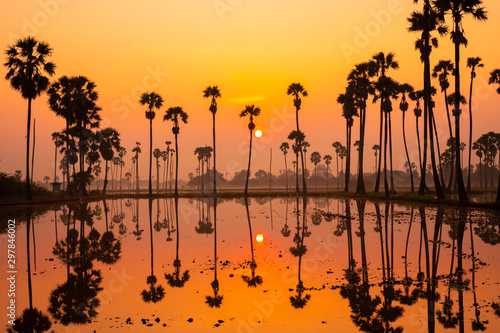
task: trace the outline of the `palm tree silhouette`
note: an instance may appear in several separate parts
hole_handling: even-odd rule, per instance
[[[463,24],[462,20],[467,14],[478,20],[487,20],[486,12],[483,6],[482,0],[434,0],[434,4],[440,15],[450,14],[452,18],[452,30],[450,34],[451,39],[455,46],[455,66],[454,70],[455,80],[455,95],[460,97],[460,45],[467,46],[468,41],[464,33]],[[460,202],[464,202],[468,201],[466,189],[464,185],[460,163],[461,158],[459,145],[456,145],[456,162],[456,175]],[[455,137],[457,142],[460,142],[460,118],[461,112],[459,100],[455,99],[453,114],[455,118]]]
[[[135,176],[136,180],[136,190],[138,194],[140,189],[139,184],[139,169],[138,165],[139,155],[142,151],[140,147],[141,143],[140,142],[136,142],[136,147],[134,147],[131,151],[135,153],[135,160],[136,172]]]
[[[449,132],[449,138],[453,139],[452,127],[449,109],[447,100],[448,98],[447,90],[450,85],[447,77],[453,73],[453,63],[449,60],[442,60],[434,67],[432,75],[433,77],[438,78],[441,90],[444,94],[447,116]],[[447,187],[448,192],[450,190],[454,179],[454,167],[453,167],[455,159],[454,158],[455,151],[453,149],[452,154],[451,169],[449,181]]]
[[[26,179],[27,199],[32,200],[29,163],[31,124],[31,102],[49,87],[49,80],[46,75],[50,76],[54,75],[56,66],[53,62],[47,61],[52,54],[52,49],[47,43],[38,41],[33,37],[29,36],[18,40],[6,49],[7,60],[4,65],[8,70],[5,79],[10,81],[11,87],[15,90],[20,91],[23,98],[28,100],[27,138],[26,165]]]
[[[120,142],[119,133],[115,129],[111,128],[106,128],[99,132],[100,142],[99,148],[101,155],[105,161],[105,178],[103,188],[103,194],[105,194],[108,182],[108,162],[112,160],[114,156],[114,152],[120,148]]]
[[[156,161],[157,177],[157,193],[159,190],[159,179],[160,181],[159,171],[160,165],[159,158],[162,157],[162,152],[159,148],[155,148],[153,152],[153,157],[154,157]]]
[[[287,95],[292,95],[294,98],[294,104],[296,111],[296,131],[300,134],[299,126],[299,122],[298,113],[301,108],[301,101],[302,103],[301,97],[307,97],[308,93],[300,83],[293,83],[289,85],[287,91]],[[302,170],[303,188],[303,193],[307,193],[307,188],[305,178],[305,162],[303,153],[302,148],[302,142],[305,138],[305,134],[304,137],[297,136],[295,145],[296,145],[300,153],[301,159]]]
[[[280,146],[280,150],[283,152],[285,161],[285,177],[286,191],[288,191],[288,173],[286,156],[288,151],[290,148],[288,142],[282,142],[282,143]]]
[[[500,69],[496,69],[490,73],[489,84],[496,84],[500,85]],[[500,178],[499,181],[497,190],[497,194],[496,203],[500,203]],[[500,95],[500,86],[497,90],[497,94],[498,92]],[[497,140],[497,142],[500,141],[500,140]],[[486,170],[485,173],[486,175]]]
[[[170,160],[169,157],[171,148],[170,147],[171,141],[165,141],[165,143],[167,147],[166,152],[165,150],[162,154],[162,157],[165,162],[166,159],[166,166],[164,161],[164,188],[165,192],[167,190],[168,174]]]
[[[359,111],[360,122],[359,129],[358,169],[358,178],[357,182],[356,193],[365,195],[366,191],[364,183],[363,170],[365,133],[366,119],[366,104],[369,94],[373,94],[373,86],[370,79],[374,76],[377,70],[376,62],[370,61],[372,62],[367,62],[356,65],[355,69],[348,75],[348,83],[352,88],[354,93],[354,97],[356,101],[356,106]]]
[[[415,49],[420,51],[420,58],[424,66],[424,87],[423,91],[424,107],[424,138],[423,161],[421,165],[421,176],[419,190],[419,194],[423,196],[427,190],[426,181],[427,149],[427,136],[429,136],[431,155],[431,159],[435,188],[438,198],[444,198],[444,193],[438,177],[435,160],[433,126],[434,118],[433,113],[434,103],[431,96],[431,80],[430,57],[433,47],[438,47],[438,42],[437,38],[432,38],[431,33],[436,30],[440,35],[444,35],[447,31],[447,27],[443,25],[443,16],[437,12],[431,5],[430,0],[424,0],[423,12],[413,12],[408,19],[410,24],[409,31],[414,32],[421,32],[421,37],[415,42]],[[416,4],[418,0],[413,0]]]
[[[415,91],[409,93],[409,96],[411,100],[416,102],[416,105],[414,109],[414,113],[416,121],[416,128],[417,140],[419,156],[419,161],[420,171],[422,168],[422,157],[421,144],[419,126],[419,119],[422,115],[422,110],[420,106],[420,102],[423,97],[423,90],[416,90],[418,91],[413,90]],[[421,177],[423,176],[425,175],[421,175]]]
[[[145,113],[146,119],[149,119],[150,123],[150,142],[149,165],[149,188],[148,186],[149,195],[152,195],[152,178],[151,174],[152,164],[152,150],[153,152],[152,143],[152,121],[155,117],[155,113],[154,109],[159,109],[163,104],[163,98],[158,94],[154,92],[150,93],[146,92],[141,95],[140,101],[139,101],[141,105],[147,105],[148,109]]]
[[[476,68],[483,67],[485,66],[481,61],[483,60],[479,57],[469,57],[467,60],[467,67],[471,69],[471,81],[470,85],[469,104],[469,149],[468,164],[467,187],[467,191],[470,192],[471,188],[471,169],[472,147],[472,131],[473,127],[472,108],[472,100],[473,82],[476,75]]]
[[[248,183],[250,175],[251,155],[252,149],[252,145],[253,131],[255,127],[255,125],[253,122],[253,117],[256,117],[260,115],[261,109],[258,107],[253,106],[255,105],[247,105],[244,110],[240,112],[240,117],[244,117],[248,115],[250,116],[250,121],[248,125],[250,132],[249,158],[248,162],[247,175],[245,185],[244,195],[247,196],[248,194]],[[215,173],[214,176],[215,178]]]
[[[217,173],[216,166],[216,142],[215,138],[216,133],[215,124],[215,115],[217,111],[217,98],[220,98],[221,96],[218,86],[208,86],[203,92],[205,98],[211,98],[211,104],[209,109],[212,114],[213,118],[213,141],[214,159],[213,168],[214,180],[213,178],[214,186],[214,195],[217,195],[216,182],[216,177]]]
[[[175,137],[175,155],[176,153],[175,162],[175,196],[178,196],[178,138],[177,138],[180,130],[179,121],[181,121],[186,125],[188,118],[187,112],[186,114],[181,107],[177,106],[178,107],[172,107],[167,110],[163,118],[164,121],[169,121],[170,119],[173,123],[172,131]]]
[[[400,109],[403,113],[402,122],[403,134],[403,138],[406,155],[410,171],[411,187],[411,191],[413,194],[414,190],[414,185],[413,174],[409,155],[406,141],[405,120],[405,115],[409,105],[406,99],[407,95],[413,92],[414,90],[412,86],[408,84],[402,84],[400,87],[400,92],[402,95],[400,105]]]
[[[351,136],[352,128],[354,121],[353,117],[358,115],[358,113],[354,97],[354,92],[352,86],[347,86],[345,93],[340,94],[337,99],[337,103],[341,104],[343,111],[342,115],[346,120],[346,147],[345,152],[346,160],[345,181],[345,185],[344,192],[348,192],[349,188],[350,172],[350,166]]]
[[[317,170],[317,166],[321,161],[321,156],[319,152],[313,152],[311,155],[310,159],[314,166],[315,189],[316,189],[317,185],[317,176],[316,172]]]
[[[337,141],[335,141],[332,145],[332,146],[335,150],[336,154],[336,168],[337,186],[337,191],[339,188],[339,165],[338,160],[340,153],[341,148],[342,146],[341,142]]]
[[[153,235],[152,210],[153,210],[152,206],[152,198],[148,198],[149,216],[150,235],[151,261],[151,272],[146,281],[150,289],[144,289],[141,293],[142,300],[146,303],[157,303],[161,301],[165,296],[165,292],[164,288],[160,285],[156,285],[157,279],[154,273],[154,266],[153,262],[154,260],[153,239]]]
[[[332,156],[328,155],[325,155],[323,158],[325,162],[326,166],[326,177],[327,189],[327,193],[329,190],[329,165],[331,164]]]

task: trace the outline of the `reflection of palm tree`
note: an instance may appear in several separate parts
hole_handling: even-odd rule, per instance
[[[217,219],[216,215],[217,209],[217,198],[215,197],[213,198],[214,218],[214,280],[210,283],[213,290],[214,296],[208,295],[205,297],[206,299],[205,303],[209,305],[211,308],[215,307],[219,308],[221,305],[223,300],[223,296],[219,294],[219,282],[217,278],[217,265],[218,261],[217,252]]]
[[[302,223],[302,228],[300,225],[299,198],[297,195],[296,202],[296,210],[297,222],[296,233],[294,237],[294,241],[296,244],[296,246],[289,249],[292,255],[299,258],[298,267],[298,283],[296,289],[296,296],[290,296],[290,300],[291,304],[294,308],[303,308],[307,304],[310,299],[310,294],[304,295],[305,288],[301,279],[301,268],[302,256],[307,252],[307,248],[304,244],[304,237],[308,236],[306,223],[307,205],[307,199],[305,196],[303,199],[303,207],[302,214],[303,218]]]
[[[281,231],[282,235],[285,237],[289,237],[291,232],[289,228],[287,223],[288,219],[288,198],[285,199],[286,203],[285,221],[285,224]]]
[[[149,290],[145,289],[141,292],[142,300],[146,303],[151,303],[149,302],[155,303],[159,302],[164,298],[165,294],[164,288],[160,285],[156,285],[157,279],[154,273],[154,261],[153,238],[153,234],[152,229],[153,231],[152,218],[152,200],[151,197],[148,201],[149,205],[149,222],[150,226],[151,262],[151,274],[148,276],[146,281],[149,286]]]
[[[167,279],[169,286],[176,287],[180,288],[184,286],[185,282],[187,282],[190,277],[188,269],[183,274],[181,278],[180,276],[181,266],[181,262],[179,258],[179,232],[178,209],[178,196],[175,199],[175,216],[177,233],[176,234],[176,258],[173,264],[175,268],[175,272],[171,274],[165,274],[165,278]]]
[[[244,275],[242,277],[243,280],[247,283],[248,287],[255,287],[258,285],[262,284],[263,281],[261,276],[257,275],[255,275],[255,270],[257,266],[256,261],[255,263],[254,256],[253,239],[251,223],[248,203],[248,199],[249,198],[245,197],[245,204],[249,229],[250,238],[251,256],[251,261],[250,265],[251,271],[252,276],[251,277]]]
[[[7,332],[11,333],[16,332],[44,332],[49,330],[52,324],[48,316],[33,306],[32,286],[31,275],[30,248],[30,226],[32,218],[32,213],[31,209],[27,209],[27,220],[26,228],[27,240],[26,244],[27,250],[27,260],[28,282],[29,308],[24,309],[22,315],[14,320],[14,324],[12,328],[8,328]]]

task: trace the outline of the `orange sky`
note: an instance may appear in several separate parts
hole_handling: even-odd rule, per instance
[[[121,133],[123,145],[129,152],[125,159],[129,169],[132,146],[140,140],[144,152],[148,147],[148,122],[137,102],[140,93],[152,89],[164,97],[165,105],[154,121],[154,147],[164,148],[163,141],[172,140],[171,125],[162,122],[160,117],[169,106],[182,106],[189,115],[189,124],[180,126],[180,178],[186,179],[189,172],[193,172],[198,163],[193,153],[195,147],[211,143],[211,115],[208,109],[209,101],[202,98],[202,90],[209,85],[219,85],[222,95],[217,116],[218,170],[224,173],[246,168],[248,136],[247,120],[237,117],[246,104],[255,104],[263,110],[255,122],[265,133],[256,143],[252,172],[269,167],[269,149],[273,148],[273,173],[284,166],[279,146],[293,128],[293,104],[285,89],[291,82],[301,82],[311,95],[304,99],[300,116],[301,128],[311,145],[310,151],[333,155],[332,141],[345,141],[345,124],[336,98],[344,89],[347,75],[355,63],[367,60],[377,51],[395,52],[401,70],[389,72],[396,80],[408,82],[421,89],[422,66],[413,45],[416,35],[407,32],[406,18],[416,6],[407,0],[355,1],[341,3],[325,0],[310,2],[302,0],[247,1],[243,0],[125,1],[98,1],[42,0],[5,3],[0,22],[0,44],[3,50],[18,37],[30,34],[50,44],[54,50],[52,59],[57,65],[55,80],[63,75],[84,75],[95,82],[100,93],[99,104],[102,108],[103,126],[113,126]],[[462,91],[467,94],[471,76],[464,64],[468,56],[481,56],[486,68],[479,69],[475,93],[475,127],[473,139],[488,131],[499,131],[500,116],[497,107],[500,97],[487,83],[489,72],[500,67],[499,44],[485,38],[500,30],[500,2],[484,0],[490,19],[486,22],[465,21],[464,26],[469,42],[468,49],[462,48],[463,69]],[[25,168],[26,103],[7,81],[0,80],[0,139],[3,143],[0,152],[0,170],[9,173]],[[47,108],[47,96],[43,95],[33,103],[36,130],[35,181],[47,175],[53,178],[53,146],[50,134],[63,128],[64,123]],[[405,160],[401,142],[401,112],[397,108],[392,116],[395,167],[401,169]],[[378,141],[378,105],[370,105],[368,111],[368,130],[366,144],[369,148]],[[440,59],[453,59],[452,45],[448,37],[440,38],[440,48],[432,54],[432,66]],[[442,96],[437,96],[437,127],[442,134],[442,146],[447,135],[447,127]],[[416,157],[415,127],[413,114],[408,114],[408,139],[412,156]],[[464,109],[462,142],[468,139],[468,110]],[[147,176],[147,157],[145,153],[140,156],[141,180]],[[373,154],[369,149],[365,171],[373,170]],[[353,141],[357,140],[358,132],[356,118]],[[7,71],[2,67],[2,77]]]

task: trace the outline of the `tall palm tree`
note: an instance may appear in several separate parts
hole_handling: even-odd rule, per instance
[[[280,146],[280,150],[283,152],[285,160],[285,177],[286,187],[286,191],[288,191],[288,173],[286,156],[288,151],[290,148],[288,142],[282,142],[282,144]]]
[[[328,155],[325,155],[323,158],[325,162],[327,168],[326,171],[326,175],[327,191],[329,190],[329,181],[328,183],[329,175],[329,165],[331,164],[332,156]]]
[[[443,23],[444,17],[432,7],[430,0],[424,0],[423,12],[413,12],[408,19],[410,25],[409,32],[421,32],[421,35],[415,43],[415,49],[419,50],[421,60],[424,65],[423,75],[424,79],[423,100],[424,98],[424,124],[423,157],[421,168],[421,177],[419,189],[419,194],[423,196],[427,190],[426,181],[427,147],[427,138],[429,135],[430,154],[435,187],[438,198],[444,198],[444,192],[440,183],[435,162],[434,145],[433,124],[434,118],[433,113],[434,103],[431,97],[431,80],[430,57],[433,47],[438,47],[438,42],[437,38],[432,38],[431,33],[436,30],[440,35],[444,35],[448,31]],[[414,0],[415,4],[419,0]]]
[[[181,107],[177,106],[178,107],[172,107],[167,110],[163,118],[164,121],[169,121],[170,119],[173,123],[172,131],[175,137],[175,155],[176,153],[175,160],[175,191],[174,193],[177,198],[178,194],[178,138],[177,138],[180,130],[179,121],[182,121],[185,125],[188,119],[188,115]]]
[[[215,124],[215,115],[217,111],[217,98],[220,98],[221,96],[218,86],[208,86],[203,92],[205,98],[211,98],[211,104],[209,109],[212,114],[213,118],[213,144],[214,158],[213,169],[214,195],[217,196],[216,179],[217,172],[216,169],[216,142],[215,137],[216,133]]]
[[[102,194],[105,194],[108,182],[108,162],[112,160],[116,151],[120,149],[120,142],[119,133],[115,129],[111,128],[106,128],[97,133],[100,138],[99,143],[100,141],[99,150],[102,157],[105,161],[105,177]]]
[[[463,18],[469,15],[478,20],[486,20],[487,16],[483,4],[483,0],[434,0],[433,4],[441,15],[451,14],[453,26],[450,36],[455,46],[455,67],[454,71],[455,79],[455,95],[460,97],[460,45],[467,46],[468,42],[464,32],[463,23]],[[459,149],[460,145],[457,144],[455,153],[456,173],[459,198],[460,202],[467,202],[468,198],[465,186],[464,185],[460,163],[461,158]],[[455,120],[455,134],[456,142],[460,142],[460,119],[461,111],[458,97],[455,101],[453,113]]]
[[[396,99],[399,92],[399,84],[389,77],[385,76],[380,76],[375,85],[376,94],[374,99],[375,103],[379,98],[381,101],[381,109],[384,113],[384,144],[382,148],[384,157],[384,187],[386,196],[389,196],[390,192],[394,193],[394,184],[392,170],[392,140],[391,121],[390,116],[393,108],[391,99]],[[389,190],[389,184],[387,178],[387,145],[389,142],[391,172],[390,176],[391,186]]]
[[[337,191],[339,188],[339,165],[338,160],[340,153],[341,147],[343,147],[341,143],[342,142],[336,141],[332,144],[332,146],[335,150],[336,156],[336,168],[337,186]]]
[[[307,97],[308,93],[303,86],[299,83],[293,83],[289,85],[287,91],[287,95],[292,95],[294,98],[294,105],[296,109],[296,129],[297,133],[300,133],[299,126],[299,122],[298,113],[301,108],[301,104],[302,102],[301,97]],[[302,147],[302,141],[297,141],[301,139],[301,136],[296,136],[296,141],[295,145],[297,146],[300,153],[301,159],[302,171],[303,189],[303,193],[307,193],[307,188],[305,178],[305,164],[303,152]],[[304,136],[303,140],[306,137]]]
[[[496,69],[490,73],[489,84],[496,84],[500,85],[500,75],[500,69]],[[499,179],[499,183],[497,191],[497,194],[496,203],[500,203],[500,176]],[[499,87],[496,92],[500,94],[500,86]],[[500,140],[496,140],[498,145],[500,146]],[[486,174],[486,169],[485,172]],[[486,188],[486,183],[485,186]]]
[[[365,195],[366,191],[364,183],[363,171],[364,159],[364,148],[366,119],[366,107],[369,94],[373,94],[373,84],[371,79],[377,71],[377,67],[376,62],[373,61],[367,62],[356,65],[355,69],[348,75],[348,83],[353,89],[357,107],[359,111],[360,122],[359,127],[358,162],[358,175],[356,193],[363,195]]]
[[[350,170],[351,134],[354,121],[353,117],[358,115],[358,113],[354,97],[354,93],[351,86],[348,86],[345,93],[340,94],[337,99],[337,103],[341,104],[343,110],[342,115],[346,120],[346,145],[345,152],[346,160],[345,181],[345,185],[344,192],[348,192],[349,188]]]
[[[317,166],[321,161],[321,154],[318,152],[313,152],[311,155],[310,159],[311,161],[314,165],[314,174],[315,182],[314,180],[315,188],[316,190],[317,184],[317,176],[316,169],[317,171]]]
[[[414,109],[414,113],[416,121],[416,128],[417,140],[419,156],[419,166],[421,170],[422,168],[422,158],[421,143],[420,136],[419,123],[419,119],[422,115],[422,108],[421,110],[420,102],[423,96],[423,90],[414,91],[410,92],[409,96],[411,100],[416,102],[416,105]]]
[[[400,109],[403,113],[402,121],[403,137],[406,155],[410,171],[411,187],[411,191],[413,194],[414,190],[414,185],[413,174],[409,155],[407,145],[406,139],[405,124],[405,115],[409,105],[406,99],[407,95],[414,91],[414,89],[411,85],[407,84],[402,84],[400,87],[400,92],[402,95],[400,105]]]
[[[380,151],[381,147],[377,144],[376,144],[372,146],[372,150],[374,150],[375,162],[374,167],[376,173],[377,165],[377,158],[378,154]]]
[[[163,104],[163,98],[158,94],[154,92],[149,93],[148,92],[141,94],[140,103],[142,105],[147,105],[148,109],[145,113],[146,118],[150,120],[150,142],[149,165],[149,188],[148,186],[149,195],[152,195],[152,176],[151,174],[152,170],[152,159],[153,155],[152,140],[153,142],[152,135],[152,121],[155,117],[155,113],[154,109],[159,109]]]
[[[135,175],[136,181],[136,190],[138,194],[139,192],[139,169],[138,165],[139,155],[142,151],[140,147],[140,142],[136,142],[136,148],[135,146],[132,150],[135,154],[135,160],[136,171]]]
[[[239,117],[244,117],[248,115],[250,116],[250,121],[248,125],[250,132],[249,158],[248,163],[247,173],[245,186],[244,195],[247,196],[248,194],[248,185],[250,174],[251,157],[252,145],[253,131],[255,127],[255,123],[254,125],[253,120],[254,115],[256,117],[260,115],[261,109],[258,107],[253,106],[255,105],[247,105],[244,110],[240,113]]]
[[[5,79],[10,81],[11,87],[15,90],[20,91],[23,98],[28,100],[28,111],[26,145],[27,146],[26,155],[26,181],[27,199],[32,201],[32,197],[29,166],[30,141],[31,125],[31,103],[49,87],[49,80],[48,76],[54,75],[56,65],[47,59],[52,55],[52,49],[47,43],[38,41],[33,37],[29,36],[18,40],[6,49],[7,61],[3,64],[8,70]]]
[[[391,52],[386,55],[382,52],[379,52],[372,57],[372,62],[378,77],[381,78],[386,77],[386,72],[390,69],[399,69],[399,63],[395,59],[395,54]],[[379,146],[382,148],[383,129],[384,117],[385,114],[383,109],[384,107],[384,99],[381,99],[380,112],[379,137]],[[380,178],[382,162],[382,150],[379,155],[376,180],[374,192],[379,192]]]
[[[453,71],[453,63],[449,60],[442,60],[434,67],[432,75],[433,77],[438,78],[440,87],[444,95],[448,124],[449,134],[449,138],[453,140],[453,136],[451,120],[449,109],[447,101],[448,97],[447,90],[450,85],[448,79],[448,75],[452,75]],[[448,184],[445,189],[450,190],[454,179],[453,174],[454,176],[454,158],[455,150],[452,151],[451,170]]]
[[[158,148],[155,148],[153,152],[153,157],[154,157],[156,161],[157,177],[157,191],[159,191],[159,182],[160,178],[159,173],[160,164],[159,159],[162,155],[162,151]]]
[[[473,127],[472,108],[472,100],[473,82],[476,75],[476,67],[484,67],[484,63],[481,63],[482,59],[479,57],[469,57],[467,61],[467,67],[471,68],[471,81],[470,85],[469,106],[469,147],[468,166],[467,187],[467,191],[470,192],[471,188],[470,180],[471,176],[471,168],[472,146],[472,131]]]

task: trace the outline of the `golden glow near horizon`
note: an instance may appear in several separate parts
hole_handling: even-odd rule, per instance
[[[258,138],[260,138],[263,134],[264,133],[260,130],[256,130],[255,132],[255,136]]]
[[[50,44],[54,51],[51,59],[57,66],[53,81],[64,75],[84,75],[96,83],[103,117],[101,127],[112,126],[120,132],[123,146],[127,149],[125,172],[131,167],[131,150],[137,141],[143,144],[139,174],[142,180],[147,180],[149,135],[149,125],[138,102],[140,94],[146,91],[155,91],[165,99],[164,105],[153,122],[153,148],[165,149],[163,142],[173,140],[171,126],[160,119],[169,106],[181,106],[189,115],[189,123],[181,126],[179,138],[179,178],[186,180],[198,163],[193,151],[197,146],[212,145],[212,120],[208,100],[202,97],[202,92],[208,85],[218,85],[222,94],[216,115],[217,141],[217,168],[230,178],[235,172],[246,168],[248,153],[247,123],[237,115],[247,104],[256,103],[263,110],[258,120],[267,131],[255,147],[253,170],[268,169],[270,147],[277,149],[295,127],[295,113],[292,97],[286,95],[288,84],[301,82],[310,94],[303,99],[299,115],[300,127],[311,146],[310,151],[333,155],[332,141],[345,141],[345,122],[335,98],[345,89],[347,75],[356,63],[368,60],[377,52],[395,52],[401,69],[389,71],[388,75],[401,82],[408,82],[418,88],[422,81],[422,65],[413,44],[418,35],[409,33],[406,18],[420,6],[406,0],[363,0],[347,2],[291,0],[213,1],[98,1],[41,0],[5,2],[0,21],[0,43],[3,51],[19,37],[31,35]],[[500,95],[487,83],[489,72],[500,67],[500,44],[486,40],[500,29],[500,2],[484,0],[489,18],[485,23],[466,18],[463,25],[470,45],[461,48],[462,90],[467,95],[471,76],[465,60],[471,56],[481,56],[486,68],[478,68],[474,91],[474,141],[485,132],[498,131]],[[18,169],[24,173],[27,102],[4,80],[0,80],[1,101],[0,141],[17,143],[1,146],[0,171],[11,173]],[[47,107],[47,95],[43,94],[33,102],[33,116],[36,120],[35,181],[54,174],[53,156],[54,150],[51,134],[62,129],[65,123]],[[396,107],[392,115],[395,169],[402,169],[406,158],[401,143],[401,112]],[[369,104],[367,114],[369,127],[366,134],[367,148],[378,142],[378,104]],[[436,97],[436,123],[443,151],[447,135],[447,122],[444,109],[444,99],[440,93]],[[439,38],[439,48],[432,52],[432,67],[441,59],[453,59],[452,45],[449,36]],[[418,160],[414,117],[410,113],[407,117],[407,137],[412,161]],[[462,113],[463,141],[467,141],[468,111]],[[367,151],[365,170],[373,170],[373,161]],[[279,159],[273,166],[273,174],[284,167]],[[353,143],[358,135],[356,117],[353,134]],[[2,65],[1,73],[5,77],[6,69]],[[357,163],[354,155],[352,169]]]

